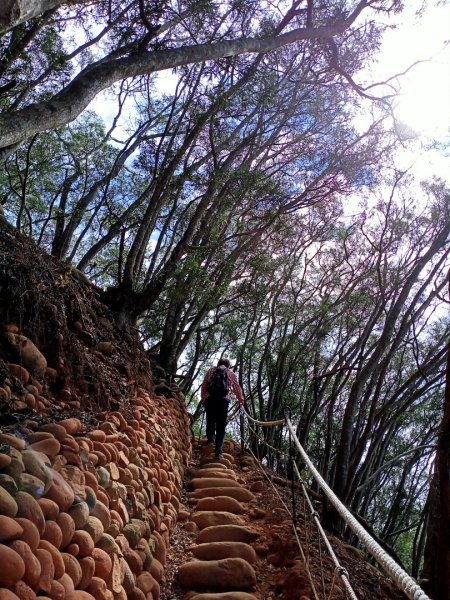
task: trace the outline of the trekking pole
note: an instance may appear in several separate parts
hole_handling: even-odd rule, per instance
[[[243,405],[241,408],[240,406],[239,417],[240,432],[241,444],[241,453],[243,456],[244,452],[244,449],[245,443],[244,439],[245,435],[245,422],[244,415],[245,409]]]
[[[199,432],[198,438],[197,441],[197,445],[200,446],[200,440],[202,432],[205,415],[205,411],[203,408],[202,415],[201,426]]]
[[[236,416],[239,410],[239,404],[237,401],[236,404],[233,410],[229,416],[227,417],[227,421],[228,423],[232,421]]]

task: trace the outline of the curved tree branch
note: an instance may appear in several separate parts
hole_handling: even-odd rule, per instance
[[[3,158],[9,153],[9,148],[42,131],[64,125],[74,120],[101,91],[121,80],[189,64],[247,53],[266,53],[291,43],[303,40],[329,39],[346,31],[357,17],[370,3],[362,0],[350,16],[337,20],[332,24],[315,27],[298,28],[277,36],[262,38],[242,38],[209,44],[192,45],[179,48],[154,51],[139,51],[126,57],[101,59],[85,68],[62,90],[47,102],[36,103],[12,113],[0,115],[0,148],[4,149]]]
[[[58,7],[66,2],[66,0],[3,0],[0,4],[0,36],[16,26],[28,20],[38,16],[47,11]]]

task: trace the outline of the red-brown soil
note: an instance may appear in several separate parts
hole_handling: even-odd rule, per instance
[[[287,482],[275,478],[279,483],[269,482],[274,477],[270,472],[261,468],[240,466],[240,450],[237,445],[232,448],[236,461],[235,470],[245,486],[249,488],[256,482],[261,481],[262,491],[255,492],[256,500],[248,504],[248,525],[261,533],[257,546],[268,548],[260,555],[254,567],[257,575],[257,589],[253,593],[262,600],[273,600],[277,598],[288,600],[314,600],[314,595],[295,535],[292,517],[292,494]],[[318,597],[339,600],[347,598],[342,582],[335,574],[334,565],[318,535],[309,515],[305,513],[303,499],[296,492],[296,529]],[[399,600],[405,597],[392,583],[370,564],[361,551],[344,543],[335,537],[327,535],[341,564],[348,572],[351,585],[359,600]],[[178,523],[172,535],[166,568],[166,582],[161,588],[161,600],[184,600],[188,596],[178,583],[176,573],[180,565],[193,558],[188,548],[195,543],[195,534],[187,533],[183,523]],[[199,462],[201,445],[195,439],[191,476]],[[265,515],[260,518],[250,518],[254,508],[263,509]],[[185,506],[193,510],[185,489],[183,499]],[[186,490],[189,485],[189,476],[186,482]]]

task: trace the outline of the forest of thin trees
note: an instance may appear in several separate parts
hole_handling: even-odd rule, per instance
[[[450,195],[445,183],[437,179],[424,182],[413,171],[396,168],[396,153],[408,143],[408,132],[392,115],[393,82],[370,81],[369,73],[389,16],[403,9],[397,0],[258,2],[252,0],[153,2],[140,1],[44,1],[30,4],[29,12],[0,12],[0,197],[4,218],[55,256],[84,272],[100,290],[121,326],[136,325],[149,354],[184,391],[192,413],[196,409],[200,378],[219,355],[231,356],[245,393],[248,410],[258,419],[271,420],[290,407],[299,438],[334,491],[396,554],[415,578],[422,574],[427,535],[438,517],[432,482],[443,403],[449,321],[446,276],[449,267]],[[169,70],[172,89],[164,92],[157,73]],[[287,442],[267,429],[266,441],[279,448]],[[435,550],[428,548],[428,565]]]

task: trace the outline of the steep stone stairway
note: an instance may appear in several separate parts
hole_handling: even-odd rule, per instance
[[[214,459],[212,446],[203,443],[197,465],[192,471],[187,497],[192,510],[185,513],[181,511],[180,518],[185,520],[184,529],[192,533],[194,544],[188,549],[192,556],[178,568],[177,578],[184,591],[184,598],[191,600],[259,600],[269,597],[266,592],[267,584],[260,574],[274,575],[275,566],[281,555],[284,560],[293,549],[291,542],[286,541],[285,554],[277,552],[272,541],[279,536],[275,530],[271,531],[271,543],[267,535],[266,509],[261,506],[263,499],[261,495],[266,489],[263,478],[255,472],[255,462],[251,456],[239,456],[238,447],[232,442],[226,442],[225,451],[221,459]],[[297,577],[291,575],[290,588],[294,583],[296,599],[309,600],[310,589],[305,577],[297,568]],[[277,515],[271,514],[275,529],[280,528],[287,515],[278,509]]]
[[[161,586],[161,600],[314,600],[323,599],[343,600],[349,597],[336,575],[335,568],[306,521],[301,505],[297,504],[296,529],[294,533],[291,511],[291,493],[289,482],[261,469],[256,460],[250,456],[241,454],[240,445],[229,440],[225,442],[225,451],[220,461],[213,457],[213,448],[204,441],[193,440],[192,458],[178,515],[178,524],[171,539],[166,565],[167,582]],[[393,600],[401,597],[387,580],[361,557],[355,549],[333,538],[334,549],[342,561],[351,571],[359,600]],[[297,540],[297,534],[301,539],[307,553],[306,564]]]
[[[255,500],[254,494],[240,483],[233,468],[236,459],[230,454],[225,452],[222,459],[214,459],[212,444],[204,447],[199,468],[195,470],[191,484],[192,491],[189,496],[196,509],[190,516],[190,522],[194,531],[198,529],[196,544],[190,549],[195,559],[183,564],[178,571],[178,577],[182,586],[193,592],[192,600],[257,600],[256,596],[247,592],[256,588],[256,575],[252,565],[256,560],[256,552],[249,542],[255,542],[259,536],[258,532],[248,526],[244,516],[246,503]],[[195,593],[195,590],[206,590],[206,593]]]

